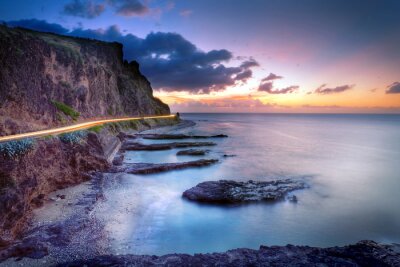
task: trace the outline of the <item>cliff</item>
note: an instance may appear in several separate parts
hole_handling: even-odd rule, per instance
[[[160,126],[172,125],[177,123],[177,119],[154,119],[150,120],[116,123],[109,124],[99,128],[63,134],[58,136],[51,136],[35,139],[28,139],[0,144],[0,263],[3,259],[2,251],[17,239],[24,237],[24,231],[31,216],[31,211],[49,200],[48,195],[55,190],[62,189],[89,180],[98,172],[105,171],[110,168],[115,154],[119,149],[126,132],[132,133]]]
[[[118,43],[111,43],[39,32],[18,28],[10,28],[0,25],[0,136],[72,124],[76,121],[102,117],[119,117],[124,116],[170,114],[169,107],[154,97],[150,83],[140,72],[138,63],[134,61],[129,63],[123,60],[122,45]],[[120,140],[115,136],[122,131],[137,131],[165,124],[175,123],[177,120],[147,120],[141,121],[109,124],[95,129],[56,136],[48,136],[36,139],[26,139],[0,144],[0,251],[22,235],[31,211],[42,204],[47,198],[50,192],[89,180],[94,171],[103,171],[109,167],[115,152],[120,147]]]
[[[70,123],[76,120],[82,120],[95,117],[112,117],[130,115],[169,114],[169,107],[153,96],[150,82],[140,73],[138,63],[134,61],[129,63],[123,60],[122,44],[116,43],[110,43],[87,39],[70,37],[47,33],[38,32],[20,28],[9,28],[5,26],[0,26],[0,136],[52,127]]]

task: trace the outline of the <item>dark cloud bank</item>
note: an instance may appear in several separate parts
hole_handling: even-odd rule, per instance
[[[251,67],[258,67],[258,63],[253,59],[242,62],[240,66],[236,67],[226,67],[223,63],[233,59],[233,54],[229,51],[224,49],[205,52],[200,50],[192,43],[179,34],[175,33],[171,33],[157,32],[148,34],[145,38],[140,38],[132,34],[123,35],[117,26],[112,26],[105,30],[96,30],[77,28],[71,31],[58,24],[53,24],[34,19],[24,20],[6,22],[10,26],[18,26],[41,31],[101,40],[106,41],[115,41],[124,44],[124,58],[128,60],[137,60],[140,64],[142,72],[147,76],[152,83],[153,87],[162,89],[168,91],[187,91],[193,93],[208,93],[211,91],[223,90],[226,86],[245,81],[252,76]]]

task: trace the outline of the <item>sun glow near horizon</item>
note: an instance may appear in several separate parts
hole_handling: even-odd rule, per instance
[[[380,113],[400,113],[400,95],[388,95],[386,86],[381,86],[378,88],[362,88],[355,86],[351,90],[336,94],[319,95],[313,93],[313,89],[308,90],[300,86],[298,91],[288,94],[268,94],[256,90],[261,80],[252,79],[245,84],[230,86],[221,91],[217,91],[206,94],[194,94],[183,91],[155,91],[154,95],[159,98],[164,102],[171,106],[171,110],[175,112],[236,112],[234,111],[261,113],[265,112],[290,113]],[[277,85],[282,87],[287,86],[288,83],[277,83]]]

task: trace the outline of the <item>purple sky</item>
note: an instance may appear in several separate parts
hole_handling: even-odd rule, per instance
[[[169,1],[147,0],[34,0],[30,1],[15,0],[0,2],[0,20],[12,26],[23,26],[39,30],[120,42],[124,44],[125,59],[136,60],[140,63],[142,72],[147,76],[155,89],[156,95],[170,104],[175,111],[262,112],[400,112],[400,1],[392,0],[346,0],[329,1],[307,0],[261,0],[243,1],[233,0]]]

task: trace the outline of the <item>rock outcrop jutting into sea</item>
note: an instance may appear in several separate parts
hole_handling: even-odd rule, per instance
[[[169,107],[153,96],[149,81],[139,72],[139,65],[136,61],[128,62],[123,60],[122,44],[116,43],[111,43],[87,39],[70,37],[18,28],[9,28],[5,26],[0,26],[0,136],[47,128],[57,125],[62,125],[74,120],[98,117],[112,117],[133,115],[169,114]]]

